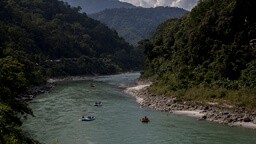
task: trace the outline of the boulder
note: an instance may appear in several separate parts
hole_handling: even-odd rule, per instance
[[[251,119],[249,117],[245,117],[247,118],[244,118],[244,122],[251,122]]]

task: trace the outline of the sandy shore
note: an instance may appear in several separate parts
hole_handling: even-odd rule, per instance
[[[124,90],[124,93],[126,93],[130,95],[135,97],[137,102],[143,107],[149,107],[157,110],[171,113],[181,115],[197,118],[199,120],[205,120],[222,124],[225,124],[231,126],[237,126],[247,128],[256,129],[256,113],[249,112],[244,110],[243,108],[239,109],[221,108],[215,107],[215,105],[217,104],[204,106],[205,105],[186,104],[186,102],[178,102],[176,98],[161,96],[156,95],[148,91],[148,89],[151,84],[151,82],[142,80],[144,81],[139,80],[137,86],[128,88]]]
[[[191,117],[194,117],[198,119],[202,118],[204,115],[202,112],[203,111],[199,111],[193,110],[195,111],[173,111],[174,114],[183,115]]]

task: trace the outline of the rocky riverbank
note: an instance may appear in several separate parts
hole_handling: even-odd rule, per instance
[[[55,87],[56,83],[56,82],[63,81],[67,81],[72,80],[70,81],[79,80],[88,80],[93,78],[94,77],[96,76],[92,75],[86,75],[84,76],[70,76],[59,78],[52,78],[48,80],[46,84],[38,86],[36,86],[28,87],[25,92],[19,95],[19,99],[20,98],[28,102],[29,101],[30,101],[38,95],[41,94],[45,93],[49,91],[50,91],[51,88]]]
[[[49,91],[54,87],[55,87],[57,81],[58,82],[63,81],[67,81],[84,80],[88,80],[93,78],[98,75],[85,75],[81,76],[70,76],[59,78],[52,78],[47,81],[47,83],[39,86],[36,86],[28,87],[25,92],[19,95],[19,98],[24,100],[28,102],[29,101],[30,101],[38,95],[41,94],[45,93]]]
[[[51,88],[55,87],[55,83],[51,82],[47,82],[47,83],[43,85],[37,86],[28,87],[25,92],[19,95],[19,98],[25,100],[23,101],[28,101],[26,102],[30,101],[38,95],[41,94],[45,93],[49,91],[50,91]]]
[[[209,103],[209,105],[188,104],[177,99],[178,98],[167,97],[163,95],[159,96],[154,94],[150,92],[149,91],[148,89],[151,84],[152,83],[146,80],[138,80],[137,83],[138,85],[135,87],[127,88],[124,92],[135,97],[140,106],[145,107],[149,107],[160,111],[189,116],[198,118],[198,120],[206,120],[223,124],[231,126],[239,126],[249,128],[256,129],[256,113],[251,112],[247,111],[243,108],[236,109],[232,108],[228,105],[220,108],[220,107],[215,106],[218,104],[214,103]]]

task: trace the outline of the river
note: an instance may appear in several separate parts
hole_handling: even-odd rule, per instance
[[[35,139],[45,144],[131,144],[219,144],[256,144],[256,130],[238,127],[231,127],[205,121],[198,121],[194,118],[157,111],[147,108],[141,108],[136,102],[135,98],[124,93],[123,90],[127,87],[135,86],[134,80],[139,77],[139,73],[130,73],[128,74],[123,74],[107,76],[101,76],[86,80],[67,81],[57,82],[57,86],[48,93],[40,95],[33,99],[29,105],[33,110],[35,117],[29,117],[24,122],[23,130]],[[92,115],[97,118],[93,121],[81,121],[82,115]],[[138,121],[146,115],[151,121],[145,124]],[[104,105],[100,107],[94,106],[95,101],[101,101]],[[90,83],[94,83],[96,87],[90,87]]]

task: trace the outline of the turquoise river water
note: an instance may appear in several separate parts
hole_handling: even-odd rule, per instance
[[[58,82],[56,86],[48,93],[37,96],[29,105],[33,110],[35,117],[30,117],[24,121],[24,125],[23,130],[27,132],[33,138],[45,144],[133,144],[256,144],[256,130],[237,127],[231,127],[205,121],[198,121],[194,118],[156,111],[148,108],[141,108],[136,102],[135,98],[124,93],[123,90],[127,87],[135,86],[134,80],[139,77],[139,73],[124,74],[107,76],[101,76],[86,80],[68,81]],[[97,118],[93,121],[81,121],[82,115],[92,115]],[[152,121],[146,124],[139,121],[143,116],[147,116]],[[100,107],[94,106],[95,101],[101,101],[104,105]],[[91,82],[95,84],[95,87],[90,87]]]

